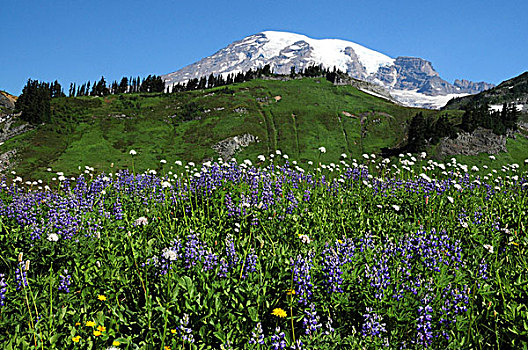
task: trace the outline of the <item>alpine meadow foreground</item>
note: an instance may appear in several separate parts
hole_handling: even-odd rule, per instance
[[[325,162],[326,150],[323,146],[314,161],[298,163],[279,151],[252,160],[207,162],[202,165],[162,160],[172,170],[158,174],[154,171],[137,174],[128,170],[97,174],[87,165],[85,174],[74,178],[59,172],[52,181],[26,181],[15,174],[2,180],[0,192],[0,343],[6,349],[335,349],[337,343],[341,349],[528,349],[528,246],[527,225],[528,163],[492,166],[471,167],[452,160],[442,163],[409,153],[389,160],[365,154],[358,161],[343,153],[339,164]],[[132,164],[141,154],[131,151]]]

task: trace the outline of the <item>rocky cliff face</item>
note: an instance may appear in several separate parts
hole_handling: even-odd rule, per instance
[[[234,74],[269,65],[276,74],[289,74],[291,67],[301,70],[311,65],[322,65],[327,68],[336,67],[353,78],[377,84],[387,90],[400,102],[407,105],[438,108],[444,105],[450,98],[479,92],[493,86],[492,84],[471,82],[466,80],[458,80],[453,84],[442,79],[429,61],[415,57],[399,57],[395,59],[352,42],[338,39],[313,39],[306,36],[292,33],[268,31],[246,37],[231,44],[212,55],[172,73],[162,76],[168,86],[204,76]]]
[[[480,92],[483,91],[488,90],[494,87],[494,86],[495,85],[484,82],[474,82],[466,80],[458,80],[458,79],[454,81],[454,86],[458,87],[466,91],[471,94],[475,94]]]
[[[507,152],[506,144],[508,137],[515,138],[516,134],[511,131],[506,135],[496,135],[490,130],[479,127],[471,133],[463,132],[459,133],[456,139],[443,139],[438,146],[437,150],[441,156],[464,155],[474,156],[482,153],[497,154],[501,152]]]
[[[0,91],[0,107],[3,107],[7,109],[14,109],[15,107],[16,97],[7,93],[3,91]]]

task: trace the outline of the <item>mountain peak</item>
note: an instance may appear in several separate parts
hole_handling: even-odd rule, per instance
[[[351,41],[339,39],[315,39],[301,34],[279,31],[264,31],[234,42],[210,56],[163,77],[168,86],[204,76],[234,74],[269,65],[277,74],[289,74],[291,67],[301,70],[312,65],[322,64],[325,68],[337,68],[354,78],[378,84],[389,91],[400,102],[407,105],[434,108],[442,107],[451,97],[466,95],[490,86],[470,82],[453,85],[442,79],[429,61],[415,57],[399,57],[395,59]]]

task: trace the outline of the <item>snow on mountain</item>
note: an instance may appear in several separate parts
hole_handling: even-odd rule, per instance
[[[303,35],[290,33],[271,31],[266,31],[262,33],[269,41],[263,45],[261,51],[265,58],[270,59],[274,57],[279,56],[284,48],[288,48],[293,51],[298,50],[302,47],[295,44],[300,42],[307,43],[312,49],[311,57],[313,63],[319,64],[320,63],[327,67],[331,67],[335,66],[345,72],[348,68],[347,64],[350,60],[350,56],[347,53],[347,48],[352,48],[358,57],[368,74],[376,73],[381,66],[386,66],[391,65],[395,60],[376,51],[366,48],[358,44],[348,41],[336,39],[313,39]],[[293,57],[294,53],[290,53],[289,58]]]
[[[299,70],[309,66],[322,64],[326,68],[337,68],[354,78],[377,84],[386,89],[396,100],[405,105],[429,108],[440,108],[451,98],[477,93],[494,86],[481,82],[477,83],[464,80],[456,80],[453,85],[442,79],[432,66],[430,62],[420,58],[410,57],[401,57],[393,58],[350,41],[335,39],[313,39],[301,34],[273,31],[266,31],[245,38],[231,44],[212,55],[163,77],[168,86],[204,76],[234,74],[269,65],[277,74],[288,74],[292,66]]]

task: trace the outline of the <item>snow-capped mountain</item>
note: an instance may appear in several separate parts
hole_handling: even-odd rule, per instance
[[[410,57],[401,57],[393,58],[350,41],[335,39],[313,39],[303,35],[286,32],[266,31],[245,38],[231,44],[212,55],[172,73],[162,76],[167,86],[204,76],[243,72],[269,64],[275,73],[288,74],[292,66],[299,70],[309,66],[322,64],[326,68],[337,68],[354,78],[374,83],[384,87],[398,101],[405,105],[432,108],[441,108],[453,97],[458,97],[477,93],[495,86],[484,82],[477,83],[464,80],[457,80],[452,84],[442,79],[432,66],[430,62],[420,58]]]

